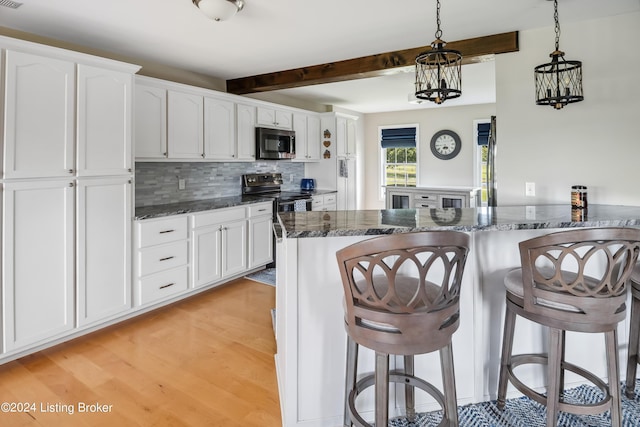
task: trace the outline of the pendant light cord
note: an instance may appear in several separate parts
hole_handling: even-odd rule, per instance
[[[560,25],[559,23],[558,8],[558,0],[554,0],[554,9],[555,31],[555,50],[559,52]]]
[[[440,9],[441,7],[440,0],[437,0],[437,29],[435,33],[435,37],[437,40],[441,39],[442,35],[442,32],[440,27],[441,23],[440,18]],[[558,0],[554,0],[556,1]]]

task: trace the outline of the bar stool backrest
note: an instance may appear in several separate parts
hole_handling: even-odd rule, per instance
[[[640,230],[632,228],[593,228],[553,233],[524,241],[519,244],[521,259],[524,300],[525,310],[545,316],[551,315],[563,320],[569,320],[587,323],[617,322],[624,318],[627,285],[640,251]]]
[[[453,231],[431,231],[425,232],[398,234],[379,237],[357,243],[336,252],[345,294],[345,320],[347,329],[354,340],[367,347],[393,354],[417,354],[429,352],[442,347],[459,326],[459,301],[461,281],[469,247],[469,235]]]

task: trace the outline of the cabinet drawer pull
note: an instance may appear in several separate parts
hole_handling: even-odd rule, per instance
[[[261,208],[263,209],[258,209],[259,212],[263,212],[267,210],[266,208]]]
[[[159,261],[165,261],[170,260],[176,257],[174,256],[170,256],[168,257],[160,258]]]
[[[174,283],[168,283],[170,284],[166,284],[159,287],[159,289],[164,289],[172,286],[176,284]]]
[[[163,230],[158,233],[162,234],[169,233],[176,231],[173,229],[169,230]]]

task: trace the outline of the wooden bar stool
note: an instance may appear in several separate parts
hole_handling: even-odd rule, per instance
[[[356,243],[336,252],[345,294],[345,326],[347,333],[347,369],[344,426],[370,426],[356,410],[355,401],[359,394],[368,387],[375,385],[375,427],[388,426],[389,381],[405,384],[405,402],[408,419],[415,418],[414,388],[418,387],[432,396],[443,409],[444,416],[440,425],[458,426],[457,403],[451,338],[459,325],[459,299],[462,276],[469,248],[469,236],[463,233],[450,231],[434,231],[383,236]],[[433,352],[440,351],[444,393],[428,382],[414,375],[414,355]],[[357,381],[357,356],[359,344],[375,351],[375,372]],[[389,372],[389,354],[404,356],[404,370]]]
[[[600,413],[610,409],[613,427],[621,426],[621,410],[616,325],[625,318],[626,309],[627,283],[640,252],[640,230],[631,228],[602,228],[577,230],[555,233],[520,242],[521,268],[512,271],[505,277],[506,295],[506,312],[498,391],[498,407],[504,408],[508,380],[523,394],[547,407],[547,427],[555,426],[558,411],[587,415]],[[592,373],[565,360],[565,331],[605,334],[609,386]],[[548,354],[512,354],[516,315],[550,328]],[[600,402],[585,404],[574,404],[563,401],[560,395],[564,385],[564,370],[576,373],[598,387],[605,396]],[[547,395],[540,394],[520,381],[514,373],[514,367],[532,363],[547,364]]]
[[[628,352],[625,393],[630,399],[634,398],[636,374],[637,370],[637,365],[640,361],[638,357],[640,336],[640,263],[634,269],[631,278],[631,292],[632,298]]]

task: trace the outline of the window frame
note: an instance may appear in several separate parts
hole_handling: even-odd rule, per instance
[[[481,189],[481,193],[480,202],[481,206],[488,206],[488,201],[482,198],[482,193],[483,189],[481,172],[482,174],[482,151],[478,142],[478,125],[481,124],[491,123],[491,118],[487,119],[479,119],[473,121],[473,133],[474,137],[473,142],[473,155],[474,187],[477,187]]]
[[[383,129],[414,128],[416,132],[416,160],[415,164],[416,168],[416,187],[419,187],[420,181],[420,142],[419,127],[418,123],[414,123],[410,124],[384,125],[378,126],[378,139],[377,143],[378,151],[378,201],[385,202],[386,193],[385,189],[386,163],[386,148],[382,148],[381,144],[382,138],[382,133]],[[413,187],[397,187],[400,188],[415,188]]]

